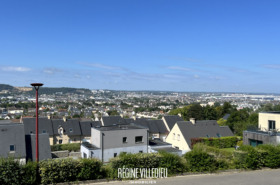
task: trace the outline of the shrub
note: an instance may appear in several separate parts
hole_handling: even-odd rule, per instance
[[[246,168],[254,169],[258,169],[262,167],[263,165],[263,163],[260,152],[257,151],[256,148],[253,147],[249,145],[243,145],[239,147],[238,150],[244,151],[248,153],[246,156],[245,167]]]
[[[93,158],[90,159],[82,159],[80,160],[81,164],[81,170],[77,177],[80,179],[78,180],[88,180],[97,179],[103,176],[101,174],[101,170],[102,162],[100,160]]]
[[[216,156],[214,157],[225,157],[232,156],[232,153],[230,151],[222,150],[221,150],[218,148],[213,147],[205,145],[206,144],[197,143],[199,144],[194,145],[193,150],[198,150],[203,151],[208,153],[212,153]]]
[[[191,138],[191,147],[192,149],[194,145],[198,143],[202,143],[209,146],[213,146],[217,148],[228,148],[232,147],[236,145],[240,138],[235,136],[227,136],[229,137],[213,138]]]
[[[168,170],[168,174],[182,173],[184,170],[184,164],[182,158],[175,154],[169,153],[168,153],[165,151],[160,151],[161,158],[160,162],[159,167],[163,168],[167,168]]]
[[[266,144],[268,145],[258,145],[257,148],[262,150],[266,152],[267,152],[267,153],[263,155],[264,163],[265,166],[272,168],[276,168],[280,167],[280,150],[276,147],[272,145]]]
[[[192,151],[187,153],[184,156],[187,161],[187,165],[189,170],[192,172],[201,172],[208,171],[212,172],[216,170],[217,169],[216,164],[214,157],[203,151],[195,150]]]
[[[33,185],[35,184],[39,184],[41,180],[40,177],[39,173],[38,172],[38,164],[37,162],[33,162],[29,160],[26,164],[22,166],[23,174],[23,179],[22,177],[23,184]]]
[[[243,145],[243,141],[238,141],[237,144],[237,146],[242,146]]]
[[[129,168],[158,168],[160,164],[161,157],[160,154],[154,153],[141,153],[133,154],[129,153],[125,154],[126,153],[121,153],[118,157],[114,158],[112,158],[109,160],[109,164],[112,169],[110,176],[112,178],[117,178],[118,176],[118,168],[124,168],[122,167]]]
[[[79,151],[80,149],[80,143],[70,143],[66,144],[60,144],[52,145],[51,147],[51,151],[57,151],[68,150],[69,152],[74,151]]]
[[[39,163],[39,167],[41,179],[41,183],[44,184],[48,184],[52,183],[53,184],[61,182],[68,182],[77,180],[77,175],[81,170],[82,164],[78,161],[80,160],[75,160],[71,158],[67,158],[65,159],[61,159],[40,161]]]
[[[23,172],[20,165],[18,160],[13,160],[15,159],[11,157],[5,158],[0,157],[0,184],[16,184],[14,185],[22,184],[22,180]]]

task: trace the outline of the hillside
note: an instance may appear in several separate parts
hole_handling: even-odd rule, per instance
[[[53,94],[57,92],[63,92],[63,94],[69,93],[73,93],[82,94],[84,93],[87,94],[92,92],[88,89],[78,88],[73,88],[63,87],[59,88],[55,87],[56,88],[48,87],[41,87],[39,91],[40,94]],[[10,85],[4,84],[0,84],[0,93],[3,90],[9,90],[11,92],[20,92],[17,89]],[[32,91],[24,92],[27,94],[35,94],[35,90],[33,87]],[[21,91],[20,93],[22,93]]]

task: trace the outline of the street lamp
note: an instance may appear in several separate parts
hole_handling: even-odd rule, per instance
[[[36,160],[38,163],[39,159],[39,150],[38,141],[39,143],[38,138],[38,91],[40,86],[44,86],[43,85],[42,83],[31,83],[33,84],[29,84],[34,87],[36,91]]]

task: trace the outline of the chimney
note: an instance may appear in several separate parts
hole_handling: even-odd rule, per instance
[[[49,113],[47,116],[48,119],[51,119],[51,117]]]
[[[182,117],[182,114],[180,113],[178,113],[178,116]]]
[[[191,121],[194,125],[196,121],[195,118],[190,118],[190,123]]]
[[[124,118],[124,114],[122,113],[120,114],[121,118]]]
[[[66,116],[63,116],[63,121],[66,122],[67,118],[66,120]]]
[[[136,120],[136,116],[135,115],[131,117],[134,118],[132,119]]]

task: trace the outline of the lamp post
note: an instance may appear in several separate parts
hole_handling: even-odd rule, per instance
[[[38,91],[40,86],[44,86],[43,85],[42,83],[32,83],[31,86],[33,86],[35,88],[36,92],[36,160],[38,163],[39,159],[39,150],[38,141],[39,143],[38,138]]]

